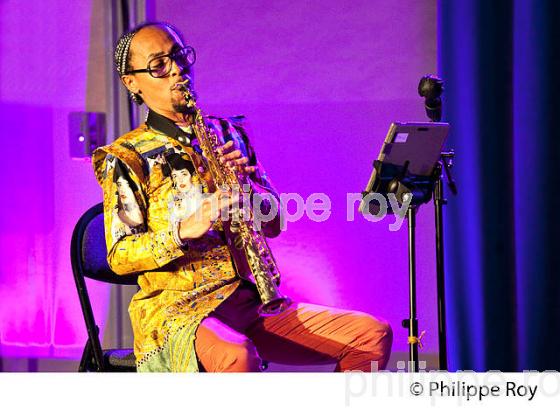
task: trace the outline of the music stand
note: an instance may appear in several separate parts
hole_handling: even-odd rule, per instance
[[[362,214],[377,215],[381,207],[372,201],[373,193],[380,194],[386,197],[392,193],[401,206],[404,202],[409,204],[406,214],[408,222],[409,285],[409,318],[403,321],[403,326],[408,328],[409,358],[409,371],[418,372],[418,321],[416,315],[416,270],[415,237],[416,211],[423,204],[429,202],[436,187],[436,182],[440,180],[441,168],[439,162],[441,151],[449,130],[449,124],[432,122],[431,123],[392,123],[386,137],[377,159],[373,164],[374,168],[366,188],[362,193],[362,199],[359,210]]]

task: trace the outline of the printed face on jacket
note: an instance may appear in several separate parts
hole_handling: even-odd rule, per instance
[[[169,194],[168,201],[170,213],[170,221],[172,224],[186,218],[194,213],[201,205],[203,198],[203,188],[197,175],[193,164],[188,158],[174,152],[165,156],[165,163],[163,167],[163,175],[171,179],[171,190]]]
[[[131,204],[133,204],[135,199],[134,194],[128,182],[124,177],[120,176],[117,180],[117,190],[120,202],[122,204],[122,208],[126,210],[131,208]]]
[[[188,169],[184,168],[179,170],[173,169],[171,172],[171,177],[173,181],[174,188],[181,193],[186,193],[190,191],[193,186],[191,179],[191,174]]]
[[[121,221],[130,227],[135,227],[143,223],[143,217],[138,206],[134,193],[127,179],[122,176],[119,176],[116,182],[117,188],[118,202],[117,200],[118,216]]]

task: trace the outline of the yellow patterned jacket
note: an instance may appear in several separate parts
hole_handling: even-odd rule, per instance
[[[180,129],[168,119],[150,111],[146,123],[94,152],[93,165],[97,179],[103,190],[105,231],[109,266],[119,275],[138,274],[139,292],[132,298],[129,309],[134,336],[134,350],[138,371],[199,371],[194,348],[194,337],[198,324],[235,290],[239,283],[219,222],[201,238],[184,242],[178,237],[177,224],[197,209],[203,194],[212,190],[212,182],[205,160],[198,149],[196,137],[189,129]],[[206,122],[223,141],[233,140],[258,170],[251,176],[254,192],[268,192],[277,196],[255,155],[246,135],[242,116],[227,119],[207,117]],[[279,218],[262,225],[266,236],[276,236],[280,231]]]

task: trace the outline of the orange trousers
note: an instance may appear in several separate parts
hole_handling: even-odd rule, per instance
[[[267,317],[259,317],[257,311],[260,301],[258,294],[252,284],[242,283],[239,288],[208,317],[202,321],[196,332],[195,349],[199,362],[206,372],[248,372],[261,370],[261,360],[290,365],[305,365],[337,363],[335,371],[361,370],[366,372],[385,369],[390,356],[392,341],[392,331],[390,325],[385,321],[361,312],[338,309],[313,304],[293,302],[288,309],[278,315]]]

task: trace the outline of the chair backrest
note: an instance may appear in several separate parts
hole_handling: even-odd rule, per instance
[[[88,334],[88,340],[80,368],[85,367],[84,362],[87,350],[91,349],[95,368],[99,371],[105,371],[103,354],[99,337],[99,330],[96,324],[84,277],[110,283],[124,285],[136,285],[138,275],[127,275],[119,276],[111,270],[107,262],[107,253],[104,229],[103,204],[99,203],[86,211],[78,221],[74,229],[71,242],[71,264],[78,294]]]
[[[76,275],[110,283],[128,285],[136,285],[137,281],[138,275],[117,275],[110,268],[107,262],[107,251],[105,239],[104,221],[103,214],[103,205],[100,203],[92,207],[82,215],[75,227],[72,238],[71,247],[71,256],[74,275]]]

